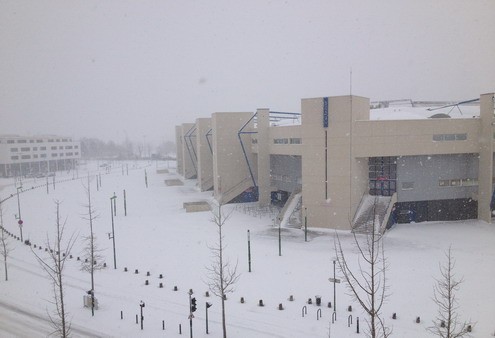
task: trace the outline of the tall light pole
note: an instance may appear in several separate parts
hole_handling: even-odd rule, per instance
[[[23,238],[22,227],[23,221],[22,221],[20,203],[19,192],[20,188],[22,191],[22,185],[18,187],[17,188],[17,193],[18,211],[18,217],[15,217],[18,219],[18,223],[20,230],[21,242],[23,242]]]
[[[115,241],[114,222],[114,200],[118,197],[114,194],[115,195],[110,198],[111,209],[111,213],[112,231],[112,235],[111,239],[113,240],[113,246],[114,264],[114,269],[116,269],[116,256]],[[110,235],[109,236],[110,238]]]
[[[141,326],[141,330],[143,330],[143,324],[144,318],[143,313],[143,309],[145,306],[145,304],[141,299],[140,304],[140,311],[141,319],[140,317],[141,321],[140,322]]]

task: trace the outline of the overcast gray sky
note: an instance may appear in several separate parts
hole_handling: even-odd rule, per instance
[[[303,1],[219,0],[200,1],[180,0],[104,0],[0,0],[0,134],[29,134],[54,133],[77,137],[94,137],[121,142],[126,136],[138,142],[156,143],[174,139],[174,126],[222,111],[253,111],[260,106],[279,111],[300,111],[300,98],[349,94],[350,68],[352,68],[352,94],[368,97],[374,100],[408,98],[419,100],[460,100],[476,98],[482,93],[495,91],[495,0],[393,0],[357,1],[307,0]]]

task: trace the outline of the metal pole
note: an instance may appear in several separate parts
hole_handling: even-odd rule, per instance
[[[333,293],[334,299],[334,311],[336,314],[336,262],[337,261],[333,260],[333,264],[334,280],[333,284],[334,286],[334,295]]]
[[[116,216],[116,195],[114,191],[113,206],[114,216]]]
[[[307,209],[305,206],[304,210],[305,208],[305,242],[307,242]]]
[[[22,185],[21,187],[17,187],[17,193],[18,211],[18,223],[20,231],[21,241],[22,243],[23,241],[22,224],[21,210],[20,205],[19,193],[19,189],[22,189]]]
[[[208,329],[208,309],[209,305],[208,307],[208,302],[206,302],[206,308],[205,306],[206,310],[206,334],[209,334]]]
[[[250,230],[247,230],[248,238],[248,262],[249,272],[251,272],[251,258],[250,241]]]
[[[124,188],[123,192],[124,204],[124,210],[125,216],[127,216],[126,203],[126,191]]]
[[[145,183],[147,189],[148,187],[148,185],[147,172],[145,168]]]
[[[192,291],[190,290],[189,294],[188,292],[189,298],[189,305],[190,313],[189,317],[190,323],[190,338],[193,338],[193,325],[192,320],[193,316],[192,309],[191,299]]]
[[[279,256],[281,256],[281,223],[279,223],[278,231],[278,235],[279,249]]]
[[[145,304],[142,300],[140,303],[140,312],[141,316],[140,320],[141,319],[140,323],[141,327],[141,330],[143,330],[143,324],[144,318],[143,313],[143,309],[145,305]]]
[[[113,208],[113,201],[111,200],[115,199],[115,196],[110,198],[111,204],[111,212],[112,230],[113,250],[114,258],[114,269],[116,269],[116,257],[115,242],[114,225]]]
[[[46,182],[47,194],[49,194],[49,186],[48,175],[46,178]]]

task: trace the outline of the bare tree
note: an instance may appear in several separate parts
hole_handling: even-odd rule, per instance
[[[463,278],[457,279],[454,272],[455,265],[455,261],[452,254],[450,246],[448,250],[445,254],[447,260],[443,265],[439,264],[440,278],[435,279],[433,302],[438,306],[438,311],[436,319],[433,326],[428,328],[428,331],[439,337],[446,338],[459,338],[468,336],[471,329],[474,324],[470,322],[465,321],[461,323],[457,311],[459,307],[456,295],[461,283],[463,282]]]
[[[43,270],[46,272],[52,282],[53,292],[53,302],[55,309],[52,315],[48,313],[49,318],[53,328],[56,330],[53,333],[63,338],[68,337],[71,331],[71,325],[68,319],[68,313],[65,308],[64,291],[64,273],[65,263],[75,242],[75,237],[73,234],[66,243],[63,243],[64,239],[64,232],[67,218],[62,224],[60,218],[60,206],[61,202],[55,200],[56,208],[56,236],[54,244],[47,235],[46,245],[48,256],[42,257],[36,253],[33,249],[31,249]]]
[[[223,217],[221,208],[221,204],[218,208],[218,213],[213,212],[212,222],[216,224],[218,229],[218,241],[215,247],[209,247],[213,257],[213,261],[210,267],[207,267],[208,275],[208,287],[213,294],[221,299],[222,317],[223,338],[227,338],[226,323],[226,316],[225,305],[226,295],[234,291],[234,285],[238,280],[240,276],[237,272],[237,262],[234,267],[224,257],[224,252],[225,248],[224,241],[224,237],[221,230],[230,216]]]
[[[370,225],[366,234],[360,235],[353,233],[355,246],[358,250],[358,270],[354,272],[350,265],[348,258],[344,252],[338,233],[336,231],[336,239],[334,245],[338,266],[349,292],[349,295],[357,301],[368,316],[368,335],[373,338],[390,336],[391,330],[385,324],[380,312],[384,303],[388,297],[388,291],[386,274],[388,266],[385,256],[383,242],[383,235],[379,231],[379,221],[375,211],[376,204],[375,204],[370,215],[371,219],[369,221]]]
[[[0,253],[2,256],[4,261],[5,281],[8,281],[8,267],[7,260],[12,249],[9,242],[5,232],[3,221],[3,206],[4,205],[0,204],[0,226],[1,230],[0,239]]]
[[[94,294],[95,290],[94,279],[94,272],[104,268],[102,250],[98,248],[93,230],[93,221],[99,217],[92,206],[90,178],[88,174],[88,179],[87,186],[84,186],[88,200],[85,206],[87,210],[83,217],[84,220],[88,221],[90,230],[89,236],[83,236],[83,241],[85,242],[83,259],[81,265],[81,270],[90,273],[91,279],[91,290],[88,292],[91,296],[91,304],[92,316],[94,316],[95,302]]]

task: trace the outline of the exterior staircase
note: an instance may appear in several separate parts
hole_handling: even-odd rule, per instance
[[[383,232],[384,228],[381,224],[386,224],[393,202],[394,198],[387,196],[372,196],[367,194],[362,197],[361,202],[355,215],[352,226],[352,232],[367,234],[374,230],[376,232]]]

